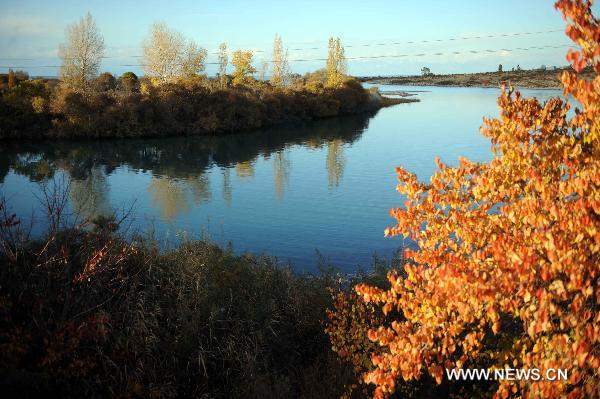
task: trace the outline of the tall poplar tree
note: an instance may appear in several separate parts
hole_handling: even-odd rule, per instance
[[[279,87],[284,86],[288,83],[289,79],[289,72],[288,55],[287,51],[288,50],[284,51],[283,44],[280,34],[276,34],[273,45],[272,62],[272,72],[270,80],[273,85]]]
[[[250,51],[246,51],[238,50],[233,53],[232,58],[232,63],[235,68],[233,75],[233,82],[236,84],[244,84],[248,83],[248,78],[257,71],[252,65],[253,57],[253,53]]]
[[[9,69],[8,78],[8,87],[9,89],[14,87],[16,84],[16,79],[14,71],[11,69]]]
[[[221,77],[227,74],[228,57],[227,46],[224,42],[219,45],[218,60],[219,68],[218,72]]]
[[[147,75],[158,79],[163,83],[175,78],[192,76],[204,70],[205,66],[205,61],[207,54],[206,50],[198,46],[194,41],[185,39],[182,34],[169,28],[165,23],[154,23],[151,28],[149,37],[145,41],[143,48],[142,67],[144,71]]]
[[[218,63],[219,67],[218,72],[221,86],[225,86],[227,81],[227,67],[229,60],[226,42],[222,42],[219,46],[218,57]]]
[[[327,86],[334,87],[339,87],[344,81],[347,71],[347,67],[344,48],[341,43],[341,39],[330,37],[328,45],[328,56],[326,64],[327,76]]]
[[[60,76],[61,80],[71,86],[80,88],[86,85],[87,82],[97,76],[101,61],[104,54],[105,47],[103,38],[91,14],[87,13],[78,23],[69,26],[66,31],[66,42],[59,47],[59,56],[62,60],[62,64],[60,70]]]

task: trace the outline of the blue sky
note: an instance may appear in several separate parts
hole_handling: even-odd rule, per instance
[[[320,0],[290,1],[257,0],[253,1],[214,0],[210,1],[130,1],[126,0],[78,1],[0,0],[0,70],[5,71],[7,66],[24,67],[33,75],[56,76],[59,62],[56,55],[67,25],[75,22],[88,11],[94,16],[105,40],[107,58],[103,61],[102,70],[118,74],[128,70],[140,72],[135,56],[141,54],[141,44],[152,22],[163,21],[209,50],[209,62],[217,60],[214,52],[220,42],[225,42],[233,49],[255,49],[255,65],[268,58],[275,33],[281,34],[285,47],[302,50],[290,50],[289,59],[312,59],[325,57],[328,36],[338,36],[346,46],[346,56],[353,57],[407,54],[407,57],[349,60],[349,73],[356,75],[418,74],[422,66],[427,66],[435,73],[492,71],[502,62],[506,70],[518,65],[524,68],[565,64],[566,48],[548,48],[530,51],[484,51],[491,50],[567,45],[571,43],[563,32],[565,25],[551,0],[459,1],[385,1],[381,0],[359,1]],[[297,62],[290,61],[292,71],[302,73],[323,67],[324,61]],[[546,33],[492,38],[448,40],[454,38],[546,31]],[[412,43],[405,42],[438,39],[442,42]],[[206,72],[213,74],[216,67],[209,65]],[[597,16],[599,6],[595,5],[594,10]]]

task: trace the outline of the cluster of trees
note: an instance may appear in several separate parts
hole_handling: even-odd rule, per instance
[[[164,23],[156,23],[151,26],[149,35],[143,43],[143,54],[140,65],[146,75],[159,83],[166,83],[199,75],[204,72],[207,50],[199,46],[195,41],[186,38],[180,33],[170,28]],[[88,13],[77,23],[68,27],[66,34],[66,43],[60,46],[59,53],[62,63],[60,74],[61,80],[72,87],[85,89],[86,84],[97,76],[105,49],[104,40],[92,16]],[[235,67],[232,76],[234,84],[248,84],[249,78],[257,71],[253,64],[253,52],[245,50],[237,50],[229,56],[226,42],[219,45],[218,62],[218,74],[226,82],[227,68],[229,61]],[[332,87],[340,87],[347,77],[347,67],[343,47],[339,38],[329,38],[329,50],[326,69],[328,74],[327,84]],[[276,87],[287,86],[291,81],[288,58],[288,51],[284,49],[282,37],[277,33],[273,43],[272,59],[263,70],[271,64],[270,82]]]
[[[257,80],[244,74],[239,77],[248,83],[222,87],[222,81],[196,77],[157,85],[149,78],[138,78],[134,73],[126,73],[117,79],[107,72],[87,83],[87,90],[79,90],[51,81],[38,80],[21,82],[18,86],[4,92],[0,104],[0,138],[71,137],[91,138],[110,137],[132,137],[199,134],[227,132],[324,117],[351,114],[375,110],[386,104],[375,91],[367,91],[355,80],[349,79],[340,87],[335,88],[327,87],[318,76],[309,76],[288,87],[274,87],[271,83]]]
[[[537,69],[541,71],[545,71],[548,69],[546,65],[544,64],[543,64]],[[498,72],[503,72],[503,68],[502,64],[499,64],[498,68]],[[518,64],[517,67],[517,71],[521,71],[521,68]],[[557,67],[555,66],[551,68],[553,69],[557,69]],[[513,69],[512,67],[512,71],[515,71],[514,67]]]
[[[575,72],[563,71],[561,78],[566,98],[554,98],[542,103],[505,87],[499,99],[501,117],[486,119],[481,132],[492,141],[493,159],[479,164],[462,158],[454,168],[437,160],[438,170],[426,184],[404,169],[398,167],[399,192],[405,196],[405,207],[390,211],[397,223],[385,235],[410,237],[416,245],[403,254],[384,280],[379,275],[339,280],[328,274],[320,277],[299,276],[275,266],[271,259],[238,256],[202,242],[186,242],[176,250],[160,252],[156,243],[139,238],[131,242],[115,234],[118,223],[112,218],[96,218],[93,229],[78,228],[59,230],[62,200],[48,194],[49,234],[41,240],[28,242],[16,217],[0,202],[0,328],[2,386],[9,395],[159,397],[330,397],[345,390],[348,395],[435,397],[467,397],[598,398],[600,359],[600,107],[600,45],[598,38],[600,23],[592,14],[590,4],[575,0],[558,0],[556,6],[570,23],[566,33],[582,50],[567,53]],[[204,109],[193,92],[223,93],[218,81],[213,89],[198,83],[154,85],[142,82],[134,95],[151,104],[163,97],[161,112],[174,112],[173,121]],[[566,369],[568,379],[451,382],[445,377],[445,369]],[[97,117],[84,96],[70,91],[63,99],[83,108],[64,118]],[[43,97],[48,89],[43,82],[26,82],[14,86],[9,93]],[[327,70],[304,77],[326,93]],[[251,101],[253,88],[244,86],[245,91],[225,93],[239,101]],[[160,116],[141,110],[136,124]],[[579,74],[588,64],[594,70],[590,81]],[[122,85],[131,77],[113,81],[106,76],[102,83]],[[328,343],[322,332],[322,319],[327,318]],[[130,94],[114,96],[125,103],[133,98]],[[329,354],[331,345],[343,364]],[[570,112],[571,98],[577,101],[575,112]],[[242,162],[239,173],[250,173]],[[343,162],[332,154],[331,164]],[[332,302],[326,288],[334,287]],[[99,109],[134,109],[120,106]],[[260,99],[260,105],[277,101]]]
[[[328,60],[325,69],[304,77],[294,76],[290,73],[288,53],[279,34],[274,39],[269,81],[256,79],[252,51],[238,50],[230,54],[224,42],[218,48],[218,76],[213,79],[204,74],[207,52],[196,43],[162,23],[153,24],[144,43],[141,64],[145,74],[141,79],[130,71],[117,78],[109,73],[98,74],[105,47],[103,37],[90,13],[67,29],[65,42],[59,52],[62,62],[59,85],[50,80],[18,80],[11,71],[0,102],[0,138],[37,137],[117,137],[209,133],[259,127],[282,122],[362,112],[388,105],[375,91],[369,92],[363,89],[359,83],[346,75],[347,69],[344,49],[339,38],[330,39]],[[230,75],[227,70],[229,63],[235,68]],[[266,65],[260,74],[266,75]]]
[[[26,71],[9,69],[8,74],[0,74],[0,90],[11,89],[21,82],[29,79],[29,75]]]
[[[405,206],[390,211],[398,224],[386,230],[386,235],[410,237],[418,248],[405,251],[404,268],[389,273],[387,285],[358,284],[351,293],[341,293],[327,329],[338,355],[353,364],[362,382],[375,387],[375,397],[383,399],[423,381],[445,387],[446,395],[459,394],[469,397],[598,398],[600,382],[600,119],[600,40],[600,21],[592,15],[590,2],[558,0],[555,5],[569,24],[566,33],[582,50],[568,52],[567,57],[575,72],[564,70],[561,77],[566,98],[553,98],[542,104],[505,86],[498,101],[501,117],[486,119],[481,132],[492,141],[493,160],[481,164],[462,158],[455,168],[436,160],[439,169],[426,184],[403,168],[397,168],[398,191],[406,197]],[[453,385],[448,379],[446,369],[501,369],[539,370],[542,378],[521,378]],[[546,379],[548,370],[566,370],[568,378]],[[593,70],[591,80],[580,74],[588,64]],[[574,113],[569,113],[571,98],[578,102]]]

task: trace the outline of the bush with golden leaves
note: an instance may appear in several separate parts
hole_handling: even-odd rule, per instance
[[[369,354],[377,349],[377,344],[368,339],[367,334],[369,330],[382,323],[383,317],[381,310],[376,308],[373,304],[362,301],[355,291],[347,292],[340,287],[340,289],[330,289],[334,309],[327,309],[327,323],[325,331],[329,338],[333,350],[341,361],[350,364],[357,379],[356,383],[347,387],[343,397],[350,397],[353,391],[357,389],[362,382],[359,377],[373,366]],[[363,393],[367,393],[366,385],[362,384]]]
[[[400,380],[417,380],[428,374],[441,383],[447,369],[472,367],[480,363],[482,356],[489,356],[493,368],[539,368],[542,374],[549,369],[567,369],[568,380],[502,380],[496,385],[495,397],[598,398],[600,380],[600,149],[600,23],[591,13],[591,3],[578,0],[558,0],[555,5],[569,24],[566,33],[582,50],[567,55],[575,72],[564,72],[561,78],[565,96],[569,95],[579,103],[572,113],[569,99],[553,98],[543,103],[504,87],[498,101],[501,111],[498,119],[486,119],[481,132],[492,141],[493,159],[487,163],[476,163],[461,157],[458,167],[450,167],[437,160],[438,170],[427,185],[402,168],[398,168],[398,191],[406,196],[405,208],[390,211],[398,225],[386,230],[388,236],[405,235],[415,241],[419,250],[407,251],[406,278],[392,272],[388,276],[390,288],[382,289],[363,284],[355,287],[366,303],[378,305],[385,314],[394,311],[399,316],[368,331],[369,338],[380,346],[372,354],[373,369],[365,374],[365,380],[376,385],[376,397],[391,396]],[[486,344],[505,333],[510,325],[509,342],[491,348]],[[588,65],[594,69],[593,80],[585,80],[576,74]]]

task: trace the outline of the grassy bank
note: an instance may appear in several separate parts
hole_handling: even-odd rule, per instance
[[[9,214],[2,203],[0,210],[0,345],[0,392],[3,397],[107,397],[130,398],[144,397],[263,398],[299,397],[310,398],[337,397],[356,379],[350,367],[337,359],[324,332],[326,312],[332,301],[329,288],[340,284],[333,270],[324,270],[317,276],[294,274],[291,269],[277,264],[273,258],[248,255],[236,256],[231,251],[203,241],[185,241],[176,249],[160,251],[155,240],[142,238],[126,239],[117,233],[114,219],[97,218],[90,226],[77,225],[65,226],[61,220],[61,200],[55,196],[46,204],[50,212],[48,234],[39,239],[30,239],[16,217]]]
[[[400,265],[375,260],[369,273],[359,272],[352,276],[340,276],[331,266],[323,264],[317,275],[298,274],[267,256],[239,255],[205,241],[184,241],[175,249],[161,250],[155,240],[138,236],[127,239],[117,232],[119,223],[112,218],[97,217],[91,224],[66,225],[61,215],[64,203],[60,196],[47,196],[48,233],[39,239],[31,239],[17,218],[8,212],[4,203],[0,204],[0,383],[0,395],[9,398],[177,398],[338,398],[344,394],[357,398],[372,396],[373,388],[361,383],[361,374],[372,366],[366,347],[350,345],[341,353],[339,345],[346,343],[354,328],[364,329],[372,325],[358,324],[367,308],[350,289],[360,282],[384,286],[386,271]],[[400,384],[398,391],[414,399],[459,392],[446,384],[438,387],[426,377],[420,381]],[[381,312],[369,313],[372,321],[381,320]]]
[[[498,87],[505,83],[522,88],[536,88],[561,89],[560,75],[565,70],[573,70],[569,67],[566,68],[550,69],[516,70],[498,72],[490,72],[455,74],[440,74],[419,76],[365,77],[358,79],[365,82],[383,84],[392,84],[412,86],[452,86],[475,87]],[[581,74],[588,77],[592,77],[592,69],[589,68]]]
[[[339,87],[326,87],[324,73],[313,73],[297,79],[287,87],[274,87],[269,82],[254,80],[237,85],[200,76],[159,84],[150,80],[125,74],[118,79],[109,74],[102,74],[84,90],[71,89],[57,81],[24,79],[2,86],[0,100],[0,139],[151,137],[178,135],[216,134],[263,127],[283,123],[367,112],[406,101],[402,99],[383,98],[376,90],[365,90],[357,80],[348,77]]]

